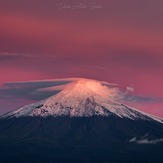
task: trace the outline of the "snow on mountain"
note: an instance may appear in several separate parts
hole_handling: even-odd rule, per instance
[[[138,138],[134,137],[130,139],[129,142],[131,143],[144,144],[156,144],[162,142],[163,142],[163,138],[157,139],[156,139],[152,140],[154,139],[150,140],[147,138],[149,137],[137,139]]]
[[[33,116],[40,116],[44,117],[51,116],[63,116],[76,117],[80,117],[85,116],[83,117],[100,116],[105,116],[114,115],[123,118],[128,118],[134,120],[136,119],[155,120],[162,122],[162,120],[156,117],[149,115],[127,106],[117,101],[116,96],[117,98],[117,91],[108,87],[109,83],[97,81],[95,80],[81,79],[69,84],[59,93],[46,99],[36,103],[29,105],[23,107],[15,111],[10,112],[1,117],[4,118],[14,117]]]

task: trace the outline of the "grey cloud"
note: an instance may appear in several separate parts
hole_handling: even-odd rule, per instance
[[[161,102],[162,104],[163,100],[163,97],[152,97],[148,96],[134,95],[134,88],[129,86],[127,88],[126,86],[126,91],[124,90],[122,91],[119,87],[118,85],[114,84],[102,83],[114,92],[116,97],[115,98],[116,100],[121,101],[125,103],[126,102],[137,104],[138,104],[142,103],[140,104],[155,103],[159,103]]]
[[[0,100],[13,100],[17,99],[36,100],[41,100],[49,97],[61,91],[58,89],[49,89],[43,92],[44,88],[48,88],[57,86],[61,86],[72,82],[76,80],[74,79],[69,78],[67,79],[45,80],[39,81],[21,82],[9,83],[5,83],[1,89],[0,87]],[[102,84],[108,87],[112,92],[115,97],[114,98],[114,99],[122,101],[125,103],[125,102],[136,103],[156,103],[163,102],[163,98],[161,97],[147,97],[135,95],[132,93],[131,95],[131,93],[134,89],[130,87],[127,87],[127,90],[125,91],[120,90],[118,86],[118,85],[110,83],[110,84],[106,82],[102,82]]]
[[[156,103],[163,102],[163,97],[149,97],[134,95],[127,94],[124,96],[124,100],[128,102],[137,103]]]
[[[129,86],[127,88],[126,86],[126,91],[121,91],[120,89],[119,94],[120,98],[119,99],[125,102],[134,103],[134,104],[138,103],[137,104],[141,103],[143,104],[147,103],[145,104],[150,103],[159,103],[161,102],[162,104],[163,100],[163,97],[154,97],[150,96],[134,95],[133,91],[134,93],[134,88]]]
[[[18,59],[29,58],[33,56],[30,54],[16,53],[2,52],[0,52],[0,61],[4,61]]]
[[[59,92],[59,90],[47,91],[46,92],[38,91],[39,89],[49,87],[63,85],[68,83],[72,81],[68,80],[65,80],[63,81],[57,80],[59,81],[37,81],[29,82],[7,83],[2,86],[4,87],[0,89],[0,99],[19,99],[21,98],[29,100],[41,100],[53,95]]]

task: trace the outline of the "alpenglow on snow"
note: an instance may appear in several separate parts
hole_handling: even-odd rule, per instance
[[[108,87],[109,83],[86,79],[80,79],[69,84],[60,92],[57,94],[48,98],[32,104],[24,106],[17,110],[10,112],[1,117],[4,118],[20,117],[31,116],[35,117],[39,116],[43,117],[52,116],[56,117],[59,116],[80,117],[84,117],[101,116],[106,117],[112,115],[114,115],[122,118],[126,118],[134,120],[137,119],[154,120],[162,122],[160,119],[137,110],[124,104],[120,102],[114,98],[116,96],[112,90]]]

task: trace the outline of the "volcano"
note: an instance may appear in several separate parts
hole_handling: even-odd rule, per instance
[[[106,82],[86,79],[80,79],[66,85],[59,93],[48,98],[3,115],[0,119],[0,161],[7,162],[32,162],[61,162],[107,162],[163,162],[163,123],[162,119],[142,112],[124,104],[116,98],[116,93],[112,88],[113,85]]]

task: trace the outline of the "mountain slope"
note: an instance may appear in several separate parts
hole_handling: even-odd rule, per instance
[[[163,125],[155,121],[138,120],[134,121],[132,119],[116,117],[112,115],[108,117],[64,117],[23,117],[0,120],[0,162],[14,162],[64,162],[119,162],[123,163],[130,162],[145,162],[162,163],[163,159],[162,157],[163,153],[163,145],[162,141],[155,142],[163,137]],[[155,143],[144,143],[142,142],[145,140],[153,141]],[[135,138],[142,143],[130,141]]]
[[[140,162],[163,163],[163,124],[161,119],[141,112],[117,101],[115,92],[110,88],[108,83],[84,79],[67,85],[61,92],[51,97],[36,103],[28,105],[4,115],[0,119],[0,162],[6,162],[4,163],[15,162],[15,163],[22,162],[75,162],[118,162],[123,163],[136,162],[134,163]]]
[[[57,116],[82,117],[101,116],[107,116],[114,115],[122,118],[137,119],[156,120],[160,122],[162,121],[158,118],[154,118],[154,117],[141,112],[116,101],[115,97],[114,92],[101,82],[93,80],[83,79],[70,84],[62,91],[56,95],[53,96],[47,99],[41,101],[21,108],[15,111],[13,111],[3,116],[3,118],[11,117],[34,116],[39,116],[43,117],[52,116],[56,117]]]

